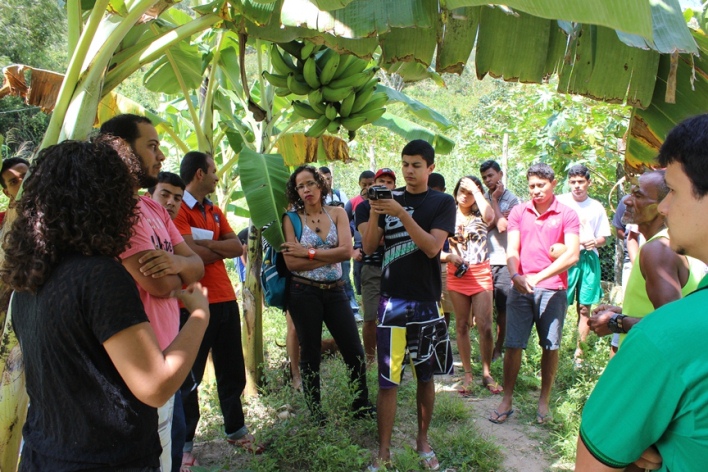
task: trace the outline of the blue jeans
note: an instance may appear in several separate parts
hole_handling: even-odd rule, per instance
[[[191,372],[183,384],[181,389],[186,425],[184,452],[191,452],[199,418],[198,387],[202,380],[209,351],[211,350],[217,384],[217,389],[224,422],[225,433],[229,439],[237,439],[248,433],[245,422],[241,401],[241,396],[246,384],[245,368],[242,348],[240,320],[237,302],[233,301],[210,304],[210,321]],[[185,323],[188,314],[183,308],[182,316]]]
[[[172,472],[178,472],[180,471],[186,432],[186,424],[180,389],[176,393],[174,400],[174,407],[172,425],[172,452]]]
[[[353,411],[369,405],[363,349],[355,320],[343,287],[336,287],[331,290],[323,289],[291,281],[289,296],[289,311],[295,327],[300,346],[300,365],[305,395],[308,406],[313,413],[319,414],[321,398],[320,389],[320,374],[322,327],[323,322],[331,333],[350,372],[350,382],[357,387],[357,394],[352,406]]]

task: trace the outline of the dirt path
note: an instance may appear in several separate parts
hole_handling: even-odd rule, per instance
[[[544,451],[542,442],[548,435],[548,431],[524,420],[519,421],[518,415],[512,415],[505,424],[498,425],[488,421],[490,414],[499,404],[500,397],[484,395],[477,397],[472,397],[463,400],[472,412],[475,425],[482,436],[500,446],[504,457],[501,472],[546,472],[553,469]],[[456,385],[444,383],[443,391],[449,391],[455,395]]]

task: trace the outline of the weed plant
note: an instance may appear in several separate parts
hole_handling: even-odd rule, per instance
[[[377,451],[377,425],[374,419],[354,419],[349,408],[354,396],[348,385],[348,373],[339,355],[323,359],[321,380],[322,408],[326,418],[324,425],[312,420],[302,393],[292,390],[285,347],[286,319],[279,311],[267,309],[264,313],[265,376],[259,397],[245,400],[246,421],[259,442],[266,444],[266,452],[252,457],[224,446],[224,454],[216,459],[205,461],[193,472],[213,472],[222,470],[283,471],[347,472],[364,470],[372,461]],[[498,446],[479,435],[468,408],[461,397],[437,394],[435,411],[429,435],[441,463],[441,469],[452,468],[458,471],[487,471],[500,470],[502,456]],[[389,470],[414,471],[424,470],[414,446],[417,423],[415,381],[407,367],[404,379],[398,393],[398,404],[393,441],[393,463]],[[202,417],[195,440],[197,456],[201,459],[198,446],[208,440],[221,445],[223,437],[223,423],[214,381],[205,381],[200,388],[200,409]],[[367,371],[370,400],[375,404],[378,387],[376,367]],[[330,337],[326,330],[322,337]]]

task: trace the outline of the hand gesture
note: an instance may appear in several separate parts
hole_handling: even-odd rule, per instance
[[[494,190],[491,195],[493,199],[499,200],[503,194],[505,189],[503,184],[500,180],[500,182],[498,182]]]
[[[195,282],[187,287],[186,289],[173,291],[173,296],[179,299],[192,316],[199,316],[204,317],[208,321],[210,313],[209,311],[208,290],[199,283]]]
[[[393,199],[380,199],[376,200],[370,200],[371,208],[372,212],[379,214],[384,214],[396,217],[400,217],[405,211],[403,207],[399,203]]]

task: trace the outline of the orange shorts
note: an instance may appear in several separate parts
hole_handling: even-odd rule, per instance
[[[447,290],[457,292],[467,296],[471,296],[484,291],[491,291],[493,288],[492,274],[489,261],[486,261],[482,263],[474,265],[470,265],[468,270],[461,278],[455,277],[454,273],[459,268],[451,263],[447,263]]]

